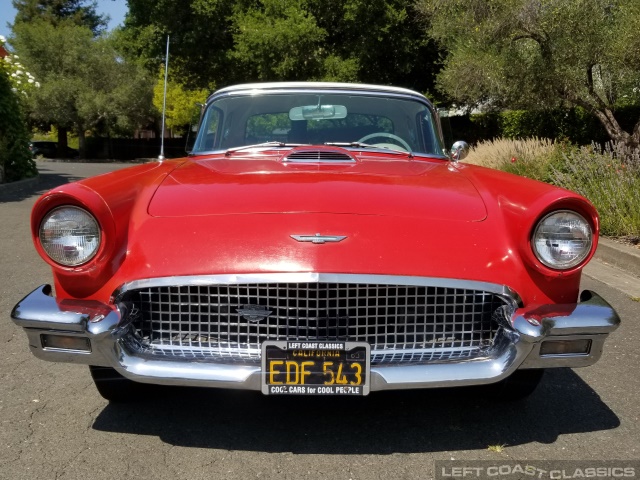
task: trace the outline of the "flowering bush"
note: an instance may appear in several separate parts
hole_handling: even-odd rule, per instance
[[[31,73],[29,73],[21,63],[18,55],[13,55],[7,51],[7,54],[4,58],[0,59],[0,67],[9,77],[12,87],[12,92],[19,95],[26,96],[35,88],[39,88],[40,84]],[[6,38],[0,34],[0,46],[6,50]]]
[[[37,175],[37,170],[29,149],[29,133],[21,109],[19,97],[28,96],[30,90],[39,86],[35,80],[21,65],[17,56],[9,54],[0,60],[0,183]],[[0,35],[0,45],[5,50],[6,39]]]

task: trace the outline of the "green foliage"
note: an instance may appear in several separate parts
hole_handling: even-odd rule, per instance
[[[53,25],[57,25],[63,22],[71,22],[76,25],[87,27],[95,34],[101,33],[107,26],[108,20],[105,16],[98,14],[96,10],[97,4],[96,0],[88,2],[85,0],[13,0],[12,2],[16,11],[15,24],[28,23],[39,20],[42,20]]]
[[[412,0],[299,0],[291,3],[278,0],[168,0],[160,2],[149,0],[128,0],[130,10],[123,29],[118,34],[127,56],[140,59],[149,70],[157,71],[163,58],[167,33],[171,38],[171,68],[188,88],[206,88],[212,81],[218,86],[254,81],[296,80],[356,81],[406,86],[421,91],[432,90],[434,74],[438,67],[439,52],[416,17]]]
[[[175,77],[169,76],[167,84],[166,121],[167,128],[171,129],[180,134],[184,134],[189,126],[196,123],[199,117],[199,109],[195,103],[203,103],[214,88],[213,84],[210,89],[189,89]],[[162,67],[157,78],[153,91],[153,105],[160,113],[163,107],[164,89],[164,67]]]
[[[608,137],[601,123],[594,117],[581,108],[572,109],[536,110],[531,111],[519,110],[508,110],[500,113],[500,125],[501,135],[507,138],[525,138],[534,136],[548,138],[561,138],[569,140],[570,142],[584,145],[595,141],[604,143]]]
[[[232,79],[241,78],[242,72],[238,71],[236,63],[229,57],[233,46],[233,34],[231,18],[236,0],[166,0],[159,2],[155,0],[128,0],[129,9],[124,26],[116,35],[124,56],[128,59],[138,59],[149,71],[158,72],[165,58],[166,37],[170,34],[171,44],[171,72],[190,88],[207,88],[212,82],[218,85],[232,84]]]
[[[566,140],[573,144],[587,145],[593,142],[604,144],[609,140],[606,130],[594,116],[580,107],[570,109],[564,108],[545,110],[509,110],[468,115],[459,115],[443,119],[443,126],[447,135],[448,144],[455,140],[463,139],[472,144],[482,141],[501,137],[513,139],[521,139],[535,137]],[[629,106],[616,109],[616,115],[622,128],[632,129],[636,118],[640,118],[640,106]],[[452,133],[448,135],[448,128]]]
[[[249,77],[260,81],[277,80],[295,80],[318,79],[322,76],[322,45],[327,32],[318,26],[312,14],[296,5],[283,3],[279,0],[261,0],[262,9],[238,12],[233,16],[237,31],[234,36],[235,47],[230,56],[239,62]]]
[[[37,170],[29,149],[29,133],[20,109],[18,100],[4,68],[0,68],[0,183],[7,181],[13,181],[36,175]]]
[[[95,38],[89,28],[76,25],[72,22],[62,21],[55,26],[41,19],[30,23],[17,23],[14,27],[13,43],[23,62],[40,81],[41,87],[35,90],[29,101],[30,116],[33,120],[54,125],[61,129],[74,129],[80,139],[80,148],[82,156],[84,134],[88,129],[106,133],[114,133],[135,128],[139,123],[147,123],[151,113],[152,89],[151,79],[136,65],[122,60],[108,36]]]
[[[635,117],[636,128],[624,130],[615,115],[616,107],[624,105],[640,105],[640,67],[637,32],[640,27],[640,4],[635,0],[576,0],[554,1],[510,0],[418,0],[418,6],[428,19],[431,34],[450,52],[438,77],[438,87],[456,101],[466,104],[481,104],[513,109],[551,109],[568,104],[581,107],[598,118],[610,137],[631,146],[640,143],[640,118]]]

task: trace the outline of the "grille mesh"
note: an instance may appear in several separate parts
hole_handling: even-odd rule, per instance
[[[321,283],[273,283],[264,284],[152,287],[128,292],[124,300],[133,304],[133,325],[140,345],[145,353],[193,358],[223,358],[254,362],[259,362],[261,343],[266,340],[296,340],[309,341],[332,340],[368,342],[371,346],[372,364],[435,361],[476,356],[492,345],[498,329],[497,323],[492,319],[494,311],[506,303],[494,294],[474,290],[417,286]]]
[[[286,156],[285,161],[290,162],[314,162],[318,161],[339,162],[355,162],[354,158],[347,154],[342,152],[327,150],[297,150]]]

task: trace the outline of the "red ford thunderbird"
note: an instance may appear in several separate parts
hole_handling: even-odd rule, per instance
[[[597,249],[599,222],[593,204],[575,193],[501,172],[460,163],[467,145],[458,141],[450,153],[444,150],[440,125],[432,104],[420,94],[402,88],[336,83],[277,83],[234,86],[214,92],[203,108],[195,146],[187,158],[146,164],[58,187],[42,196],[33,209],[30,228],[37,251],[52,267],[54,286],[42,285],[17,304],[11,316],[26,331],[32,352],[43,360],[88,364],[99,392],[110,401],[134,399],[142,383],[258,390],[268,395],[362,395],[381,390],[493,384],[503,398],[519,398],[533,392],[545,368],[589,366],[599,360],[606,337],[620,324],[616,312],[596,292],[579,290],[581,271]]]

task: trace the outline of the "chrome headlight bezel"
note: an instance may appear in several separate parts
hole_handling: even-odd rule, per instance
[[[98,253],[102,240],[101,228],[97,219],[85,209],[74,205],[63,205],[54,208],[45,214],[40,223],[38,234],[40,244],[45,254],[56,264],[66,267],[77,267],[85,264],[92,260]]]
[[[540,219],[534,228],[531,240],[531,247],[536,258],[545,266],[554,270],[570,270],[582,264],[590,255],[593,245],[593,228],[583,215],[573,210],[564,209],[550,212]]]

